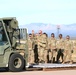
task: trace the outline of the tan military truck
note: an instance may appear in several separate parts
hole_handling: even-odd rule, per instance
[[[26,38],[25,37],[25,41],[23,44],[20,40],[20,30],[18,26],[18,22],[15,17],[10,17],[6,18],[0,18],[0,68],[7,67],[8,67],[10,71],[17,71],[15,72],[23,70],[23,67],[24,69],[26,64],[27,64],[28,51],[28,47],[26,41],[27,43],[26,39],[27,40],[27,31],[25,28],[26,33],[25,34]]]

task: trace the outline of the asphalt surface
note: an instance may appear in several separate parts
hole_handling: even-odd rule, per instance
[[[17,72],[8,72],[4,70],[0,70],[0,75],[76,75],[76,70],[64,70],[52,71],[29,71]]]

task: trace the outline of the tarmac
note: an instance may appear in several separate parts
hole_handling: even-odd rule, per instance
[[[0,72],[0,75],[76,75],[76,70],[61,70],[59,71],[29,71],[17,72]]]

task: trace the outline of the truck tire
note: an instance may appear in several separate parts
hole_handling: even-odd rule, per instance
[[[24,61],[23,57],[19,54],[14,54],[12,55],[11,56],[9,62],[9,70],[13,72],[18,72],[23,70],[24,66]]]

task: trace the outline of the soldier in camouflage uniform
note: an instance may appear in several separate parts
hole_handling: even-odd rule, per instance
[[[29,64],[33,64],[34,62],[34,54],[33,47],[32,34],[29,34],[28,41],[28,62]]]
[[[45,62],[44,58],[44,54],[46,46],[46,34],[44,34],[46,33],[42,34],[42,31],[39,31],[40,36],[39,34],[38,39],[38,55],[39,61],[40,63]]]
[[[41,39],[42,35],[42,31],[40,29],[37,37],[38,47],[38,59],[39,61],[37,62],[41,62],[41,61],[40,58],[41,60],[40,53],[41,53],[40,50],[41,49],[40,44],[42,37]]]
[[[57,58],[57,62],[59,62],[60,56],[63,63],[63,57],[64,45],[64,39],[62,38],[62,34],[59,34],[59,40],[58,38],[56,45],[57,43],[57,51],[58,49]]]
[[[64,64],[67,60],[66,61],[68,55],[68,59],[69,63],[72,63],[72,55],[71,51],[73,50],[73,44],[71,40],[70,41],[70,36],[68,35],[67,34],[66,39],[64,42],[64,58],[63,62]]]
[[[45,32],[44,35],[46,35],[44,39],[45,39],[45,44],[46,42],[45,46],[46,44],[44,51],[44,60],[46,64],[48,61],[48,56],[47,58],[48,54],[48,36]]]
[[[49,55],[49,59],[51,56],[51,62],[55,62],[56,60],[57,53],[56,46],[56,41],[54,33],[53,34],[52,32],[51,37],[49,40],[49,46],[51,51]]]
[[[31,37],[33,45],[33,50],[35,46],[35,34],[33,29],[32,32],[32,39]]]

